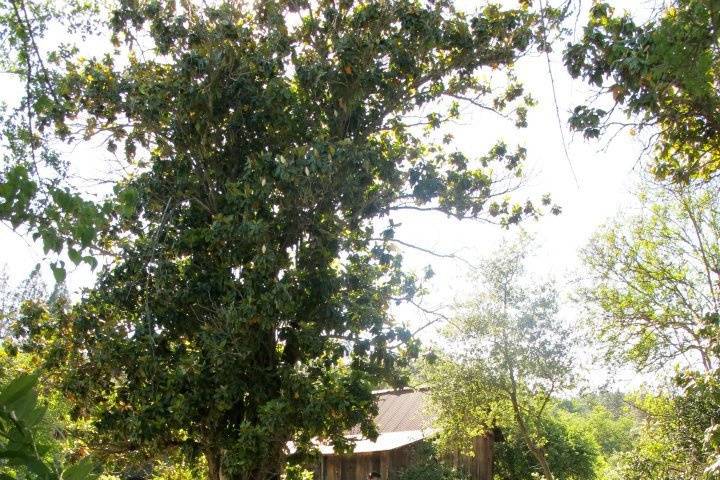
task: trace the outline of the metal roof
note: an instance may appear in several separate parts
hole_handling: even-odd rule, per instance
[[[371,453],[391,450],[420,441],[430,436],[435,432],[431,429],[419,430],[388,432],[379,434],[375,442],[358,436],[351,436],[357,439],[355,443],[353,453]],[[322,455],[334,455],[334,450],[332,445],[323,444],[319,444],[318,449]]]
[[[409,389],[401,390],[387,390],[376,392],[378,399],[378,414],[375,419],[379,435],[390,432],[416,431],[430,428],[432,424],[432,416],[428,410],[426,399],[427,389],[421,389],[415,390]],[[352,435],[360,434],[358,426],[348,433]]]
[[[347,438],[355,440],[354,453],[368,453],[392,450],[407,445],[417,442],[434,434],[432,427],[433,416],[427,404],[427,389],[404,389],[400,390],[386,390],[374,392],[378,399],[378,414],[375,419],[379,437],[374,441],[362,437],[358,426],[347,433]],[[333,446],[322,441],[317,440],[313,441],[322,455],[334,455]],[[288,442],[288,450],[293,453],[295,449],[293,442]]]
[[[378,399],[378,414],[375,419],[378,432],[378,437],[374,442],[361,436],[358,426],[351,430],[347,436],[356,440],[354,453],[367,453],[391,450],[417,442],[434,434],[432,427],[433,416],[427,403],[427,389],[403,389],[401,390],[386,390],[374,392]],[[318,448],[323,455],[330,455],[334,454],[333,446],[319,443]]]

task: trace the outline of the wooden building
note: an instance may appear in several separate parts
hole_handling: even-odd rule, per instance
[[[417,448],[437,433],[432,427],[432,413],[426,400],[427,390],[405,390],[377,391],[379,412],[375,420],[379,434],[375,442],[362,438],[356,430],[348,434],[356,439],[354,454],[336,455],[331,445],[318,445],[323,459],[315,469],[315,480],[367,480],[369,473],[374,471],[380,473],[383,480],[393,480],[401,470],[411,465],[415,461]],[[457,456],[446,459],[451,465],[462,468],[475,480],[492,480],[493,435],[476,438],[472,447],[475,455],[471,457]]]

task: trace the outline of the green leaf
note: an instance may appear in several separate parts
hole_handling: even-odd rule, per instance
[[[93,269],[93,271],[96,267],[97,269],[98,261],[95,257],[91,256],[84,256],[83,258],[82,256],[82,261],[90,265],[91,269]]]
[[[37,393],[32,389],[13,402],[9,402],[8,408],[14,413],[17,419],[27,426],[27,422],[28,418],[35,409],[37,402]]]
[[[64,262],[60,261],[61,262],[56,262],[52,263],[50,267],[56,282],[60,283],[64,281],[66,277],[66,271],[64,267]]]
[[[9,405],[20,399],[32,391],[38,380],[38,376],[37,372],[32,374],[24,374],[15,379],[0,392],[0,406]]]
[[[24,451],[16,450],[5,450],[0,452],[0,459],[6,459],[12,465],[24,466],[37,475],[41,479],[47,479],[51,478],[52,472],[43,462]]]
[[[81,252],[71,247],[68,250],[68,256],[72,262],[76,265],[77,265],[82,261],[82,257]]]
[[[44,417],[47,411],[47,407],[42,406],[35,408],[25,416],[24,421],[25,425],[30,428],[37,426]]]
[[[61,478],[64,480],[84,480],[90,478],[94,465],[89,457],[85,457],[77,463],[68,468],[62,473]]]

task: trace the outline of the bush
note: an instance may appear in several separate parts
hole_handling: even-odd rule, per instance
[[[398,480],[468,480],[471,478],[467,474],[444,464],[441,460],[434,445],[430,443],[420,443],[417,448],[410,466],[398,473]]]
[[[577,480],[591,480],[596,478],[596,469],[600,452],[600,447],[590,434],[569,415],[558,414],[551,418],[548,416],[542,419],[541,432],[545,445],[547,460],[556,479]],[[533,478],[540,473],[538,465],[517,432],[505,431],[506,441],[495,443],[495,457],[494,468],[496,478],[503,480],[521,480]]]
[[[285,473],[284,480],[313,480],[313,472],[305,469],[299,465],[293,465],[287,467]]]

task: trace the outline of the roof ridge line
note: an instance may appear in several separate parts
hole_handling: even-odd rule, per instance
[[[421,386],[411,387],[393,388],[373,390],[371,393],[375,395],[387,393],[394,393],[413,392],[426,391],[431,388],[427,385],[419,385]]]

